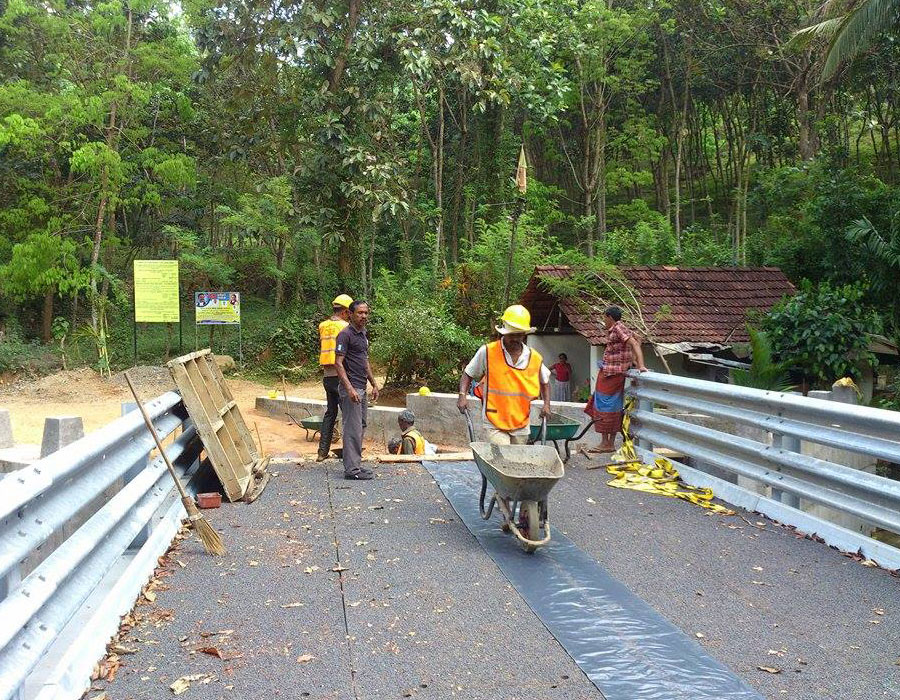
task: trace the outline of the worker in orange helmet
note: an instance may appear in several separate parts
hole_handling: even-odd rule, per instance
[[[543,403],[540,416],[550,418],[550,371],[544,364],[540,353],[525,343],[526,336],[536,331],[531,325],[530,311],[520,305],[512,305],[505,310],[496,329],[500,335],[500,339],[482,346],[467,365],[460,380],[457,406],[461,413],[466,412],[468,391],[473,380],[479,382],[474,393],[482,399],[482,414],[488,425],[488,441],[495,444],[525,444],[529,436],[530,410],[532,400],[541,396]]]
[[[316,462],[321,462],[329,457],[339,406],[339,380],[335,364],[336,335],[348,325],[349,308],[353,300],[348,294],[340,294],[332,301],[332,316],[319,324],[320,349],[319,362],[323,369],[323,385],[325,390],[327,405],[320,432],[320,438]]]

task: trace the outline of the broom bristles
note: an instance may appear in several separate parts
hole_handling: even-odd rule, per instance
[[[226,551],[224,544],[220,535],[211,525],[200,512],[192,498],[190,496],[181,499],[188,513],[190,523],[200,539],[207,553],[215,555],[224,555]]]

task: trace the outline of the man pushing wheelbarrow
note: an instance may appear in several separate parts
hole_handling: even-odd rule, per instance
[[[543,399],[541,418],[550,417],[550,372],[539,353],[525,344],[525,337],[537,330],[530,324],[530,312],[522,305],[513,305],[506,309],[496,330],[500,335],[500,339],[480,347],[465,369],[460,379],[458,405],[460,412],[465,413],[467,406],[467,397],[473,379],[478,382],[474,393],[482,400],[482,414],[488,423],[488,441],[497,445],[524,444],[528,441],[531,401],[539,396]]]
[[[499,506],[504,522],[504,530],[512,530],[529,553],[550,540],[546,498],[551,488],[563,474],[563,467],[555,449],[543,445],[528,446],[531,401],[540,395],[544,403],[540,413],[543,422],[550,416],[550,373],[538,352],[525,344],[525,337],[537,329],[531,327],[529,311],[519,304],[506,309],[496,329],[501,338],[481,347],[464,370],[459,385],[458,409],[466,416],[474,457],[483,476],[480,501],[482,518],[489,519],[495,503]],[[467,396],[473,380],[478,381],[474,394],[482,400],[482,416],[488,427],[488,443],[475,442],[473,429],[467,408]],[[496,489],[489,506],[485,509],[484,500],[488,479]]]

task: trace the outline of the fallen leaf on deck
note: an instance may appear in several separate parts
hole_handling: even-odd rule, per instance
[[[254,560],[250,560],[252,561],[249,561],[249,566],[253,567],[257,567],[259,564],[259,562]]]
[[[211,674],[201,673],[202,674],[197,674],[185,676],[179,678],[169,686],[175,696],[182,694],[188,690],[192,682],[196,682],[209,683],[213,678]]]
[[[877,568],[879,565],[874,561],[870,559],[866,559],[861,562],[862,566]]]
[[[336,572],[340,572],[348,570],[347,567],[342,566],[341,564],[336,564],[331,570],[331,571]]]
[[[156,598],[156,594],[152,591],[145,591],[143,595],[147,601],[151,603],[155,602]]]
[[[138,649],[129,647],[123,645],[118,643],[114,643],[109,646],[108,649],[109,652],[122,655],[123,654],[132,654],[137,653]]]
[[[304,569],[304,573],[309,574],[311,574],[316,571],[319,570],[319,566],[311,566],[313,567],[308,567]]]
[[[586,499],[588,503],[594,504],[597,502],[592,498],[588,498]]]
[[[760,670],[772,674],[777,674],[782,672],[782,669],[774,667],[764,666],[757,666],[758,670]]]
[[[312,654],[304,654],[297,657],[297,663],[307,663],[311,661],[315,658]]]
[[[216,647],[206,647],[196,650],[202,653],[222,659],[223,657],[221,651]]]

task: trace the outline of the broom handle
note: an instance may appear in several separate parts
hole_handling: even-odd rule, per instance
[[[182,499],[189,498],[177,475],[169,459],[153,425],[126,371],[124,374],[125,379],[141,413],[145,423],[154,440],[159,451],[164,460],[169,472],[173,479],[180,494]]]

